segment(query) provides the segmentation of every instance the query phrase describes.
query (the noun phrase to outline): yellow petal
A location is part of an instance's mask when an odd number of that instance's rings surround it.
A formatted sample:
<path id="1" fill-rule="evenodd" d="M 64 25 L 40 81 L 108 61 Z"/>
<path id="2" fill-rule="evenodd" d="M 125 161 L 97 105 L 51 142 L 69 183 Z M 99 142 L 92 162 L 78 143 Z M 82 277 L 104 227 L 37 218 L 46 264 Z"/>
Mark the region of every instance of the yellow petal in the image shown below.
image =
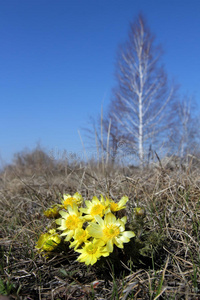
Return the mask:
<path id="1" fill-rule="evenodd" d="M 104 221 L 103 220 L 99 215 L 96 215 L 95 218 L 96 222 L 98 222 L 100 226 L 103 226 L 104 225 Z"/>
<path id="2" fill-rule="evenodd" d="M 135 233 L 132 231 L 124 231 L 123 234 L 123 236 L 125 236 L 129 238 L 135 237 Z"/>
<path id="3" fill-rule="evenodd" d="M 106 213 L 105 220 L 105 224 L 114 223 L 116 222 L 116 218 L 112 213 L 108 213 L 107 215 Z"/>
<path id="4" fill-rule="evenodd" d="M 87 228 L 87 230 L 90 236 L 95 237 L 93 238 L 98 238 L 98 239 L 102 237 L 103 236 L 103 232 L 101 226 L 95 223 L 91 223 Z"/>
<path id="5" fill-rule="evenodd" d="M 109 240 L 107 243 L 107 251 L 109 252 L 113 252 L 113 244 L 112 240 Z"/>
<path id="6" fill-rule="evenodd" d="M 129 200 L 127 196 L 123 196 L 119 202 L 118 204 L 119 206 L 123 206 L 126 205 L 126 204 L 128 201 Z"/>

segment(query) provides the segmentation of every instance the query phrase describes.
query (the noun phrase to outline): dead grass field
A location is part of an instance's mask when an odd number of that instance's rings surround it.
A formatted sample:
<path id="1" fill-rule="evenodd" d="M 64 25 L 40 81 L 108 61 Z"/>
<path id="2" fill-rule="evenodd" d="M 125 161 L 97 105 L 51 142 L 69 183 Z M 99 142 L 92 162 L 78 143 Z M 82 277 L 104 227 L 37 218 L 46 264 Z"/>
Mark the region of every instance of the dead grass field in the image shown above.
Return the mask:
<path id="1" fill-rule="evenodd" d="M 160 166 L 147 170 L 131 169 L 119 167 L 114 168 L 80 163 L 56 162 L 41 153 L 36 156 L 32 155 L 21 154 L 13 165 L 5 168 L 0 176 L 0 294 L 9 295 L 11 299 L 104 299 L 200 299 L 200 255 L 199 246 L 200 208 L 200 169 L 189 166 L 184 171 L 179 168 L 172 170 L 165 169 Z M 61 251 L 46 259 L 35 250 L 35 245 L 40 234 L 48 226 L 49 220 L 43 216 L 43 211 L 53 204 L 59 202 L 60 194 L 67 193 L 71 194 L 78 191 L 86 199 L 90 199 L 94 196 L 107 195 L 117 201 L 124 195 L 129 196 L 129 202 L 125 213 L 128 217 L 129 227 L 136 232 L 136 237 L 127 244 L 123 250 L 117 248 L 111 256 L 102 259 L 94 265 L 89 267 L 76 261 L 77 255 L 64 244 Z M 134 216 L 133 209 L 138 206 L 145 208 L 146 216 L 142 219 L 138 219 Z"/>

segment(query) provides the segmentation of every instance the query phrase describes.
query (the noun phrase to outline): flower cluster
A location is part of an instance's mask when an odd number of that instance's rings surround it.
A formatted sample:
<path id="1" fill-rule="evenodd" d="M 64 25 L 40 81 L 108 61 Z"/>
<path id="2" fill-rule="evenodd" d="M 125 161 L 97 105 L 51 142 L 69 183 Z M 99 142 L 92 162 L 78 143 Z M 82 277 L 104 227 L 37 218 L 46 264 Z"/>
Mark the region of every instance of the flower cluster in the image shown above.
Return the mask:
<path id="1" fill-rule="evenodd" d="M 83 208 L 83 198 L 79 193 L 75 193 L 73 196 L 64 194 L 60 204 L 56 204 L 44 212 L 44 215 L 49 218 L 55 218 L 55 222 L 58 228 L 49 230 L 48 233 L 44 233 L 40 236 L 36 247 L 40 252 L 45 251 L 53 251 L 62 240 L 69 242 L 69 247 L 74 249 L 74 251 L 80 254 L 77 260 L 83 262 L 87 265 L 92 265 L 96 263 L 99 258 L 109 256 L 113 251 L 114 245 L 120 248 L 123 248 L 123 243 L 128 243 L 135 235 L 134 231 L 125 231 L 125 225 L 127 221 L 127 217 L 117 218 L 114 213 L 125 208 L 129 197 L 123 196 L 119 202 L 117 203 L 107 197 L 105 198 L 101 195 L 99 200 L 95 195 L 91 201 L 85 199 L 85 204 Z M 57 218 L 59 214 L 61 218 Z"/>

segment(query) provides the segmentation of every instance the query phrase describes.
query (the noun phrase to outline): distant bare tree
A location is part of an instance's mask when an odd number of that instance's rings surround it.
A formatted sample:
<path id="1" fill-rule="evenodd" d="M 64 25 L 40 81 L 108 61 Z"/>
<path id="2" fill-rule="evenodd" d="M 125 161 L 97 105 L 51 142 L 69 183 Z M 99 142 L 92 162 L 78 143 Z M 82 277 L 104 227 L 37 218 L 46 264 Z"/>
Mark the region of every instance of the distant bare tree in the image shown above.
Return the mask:
<path id="1" fill-rule="evenodd" d="M 113 107 L 109 107 L 105 116 L 102 123 L 104 136 L 107 136 L 108 131 L 109 133 L 109 147 L 106 148 L 109 149 L 109 158 L 111 163 L 114 164 L 117 160 L 121 159 L 120 155 L 124 155 L 123 151 L 129 151 L 129 146 L 128 148 L 127 140 L 131 140 L 132 139 L 132 143 L 133 143 L 133 139 L 130 137 L 130 133 L 128 132 L 124 132 L 120 123 L 116 121 L 116 118 L 117 110 L 115 111 L 116 107 L 112 106 Z M 106 144 L 105 141 L 104 144 Z"/>
<path id="2" fill-rule="evenodd" d="M 116 158 L 118 153 L 118 150 L 121 145 L 122 140 L 123 142 L 123 136 L 122 138 L 120 127 L 114 120 L 112 113 L 108 112 L 110 113 L 106 115 L 103 114 L 103 109 L 102 107 L 101 114 L 101 115 L 94 119 L 95 118 L 90 118 L 90 124 L 89 128 L 85 128 L 85 130 L 88 134 L 87 133 L 87 137 L 89 140 L 89 145 L 92 145 L 91 144 L 91 140 L 94 146 L 94 138 L 95 140 L 95 146 L 97 161 L 104 163 L 108 163 L 112 165 L 116 162 Z"/>
<path id="3" fill-rule="evenodd" d="M 181 159 L 181 160 L 186 159 L 185 163 L 188 164 L 188 154 L 194 154 L 197 150 L 196 145 L 198 144 L 199 132 L 199 122 L 197 116 L 195 116 L 195 113 L 196 105 L 194 100 L 193 97 L 185 97 L 176 102 L 176 110 L 178 114 L 178 121 L 176 124 L 176 131 L 177 131 L 174 139 L 176 140 L 177 146 L 179 151 L 178 152 Z"/>
<path id="4" fill-rule="evenodd" d="M 181 131 L 179 131 L 180 137 L 180 157 L 183 158 L 185 154 L 185 151 L 188 145 L 188 141 L 189 135 L 188 137 L 189 131 L 189 124 L 191 120 L 191 97 L 187 102 L 185 98 L 183 101 L 178 102 L 178 110 L 180 122 Z"/>
<path id="5" fill-rule="evenodd" d="M 159 59 L 162 53 L 160 47 L 154 47 L 154 38 L 146 24 L 143 17 L 140 14 L 135 23 L 131 24 L 128 41 L 121 47 L 117 57 L 116 74 L 117 86 L 113 91 L 113 95 L 109 109 L 109 115 L 112 116 L 112 123 L 111 128 L 120 127 L 120 135 L 126 139 L 127 144 L 138 156 L 141 167 L 147 159 L 148 153 L 148 149 L 153 146 L 157 151 L 159 146 L 167 136 L 166 131 L 172 122 L 172 118 L 173 114 L 169 113 L 170 108 L 169 104 L 173 99 L 175 88 L 168 89 L 167 77 L 163 69 L 159 64 Z"/>

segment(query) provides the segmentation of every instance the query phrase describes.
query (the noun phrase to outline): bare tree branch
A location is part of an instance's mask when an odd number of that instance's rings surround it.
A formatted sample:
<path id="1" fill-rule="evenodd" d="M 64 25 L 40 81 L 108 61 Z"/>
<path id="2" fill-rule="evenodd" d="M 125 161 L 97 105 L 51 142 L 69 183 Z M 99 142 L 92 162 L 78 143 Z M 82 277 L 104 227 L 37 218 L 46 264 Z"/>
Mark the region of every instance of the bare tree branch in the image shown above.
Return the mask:
<path id="1" fill-rule="evenodd" d="M 175 93 L 175 88 L 168 89 L 167 77 L 163 69 L 159 64 L 159 59 L 162 53 L 160 48 L 154 46 L 154 38 L 150 31 L 146 25 L 144 18 L 140 15 L 135 23 L 131 24 L 128 41 L 121 47 L 118 56 L 116 70 L 117 86 L 113 91 L 113 96 L 109 109 L 113 119 L 111 128 L 115 124 L 119 124 L 123 135 L 128 137 L 127 143 L 134 144 L 138 154 L 140 164 L 143 165 L 147 159 L 149 148 L 153 142 L 158 153 L 159 143 L 163 145 L 163 140 L 159 140 L 160 136 L 164 137 L 164 132 L 169 126 L 166 121 L 169 117 L 169 108 Z"/>

